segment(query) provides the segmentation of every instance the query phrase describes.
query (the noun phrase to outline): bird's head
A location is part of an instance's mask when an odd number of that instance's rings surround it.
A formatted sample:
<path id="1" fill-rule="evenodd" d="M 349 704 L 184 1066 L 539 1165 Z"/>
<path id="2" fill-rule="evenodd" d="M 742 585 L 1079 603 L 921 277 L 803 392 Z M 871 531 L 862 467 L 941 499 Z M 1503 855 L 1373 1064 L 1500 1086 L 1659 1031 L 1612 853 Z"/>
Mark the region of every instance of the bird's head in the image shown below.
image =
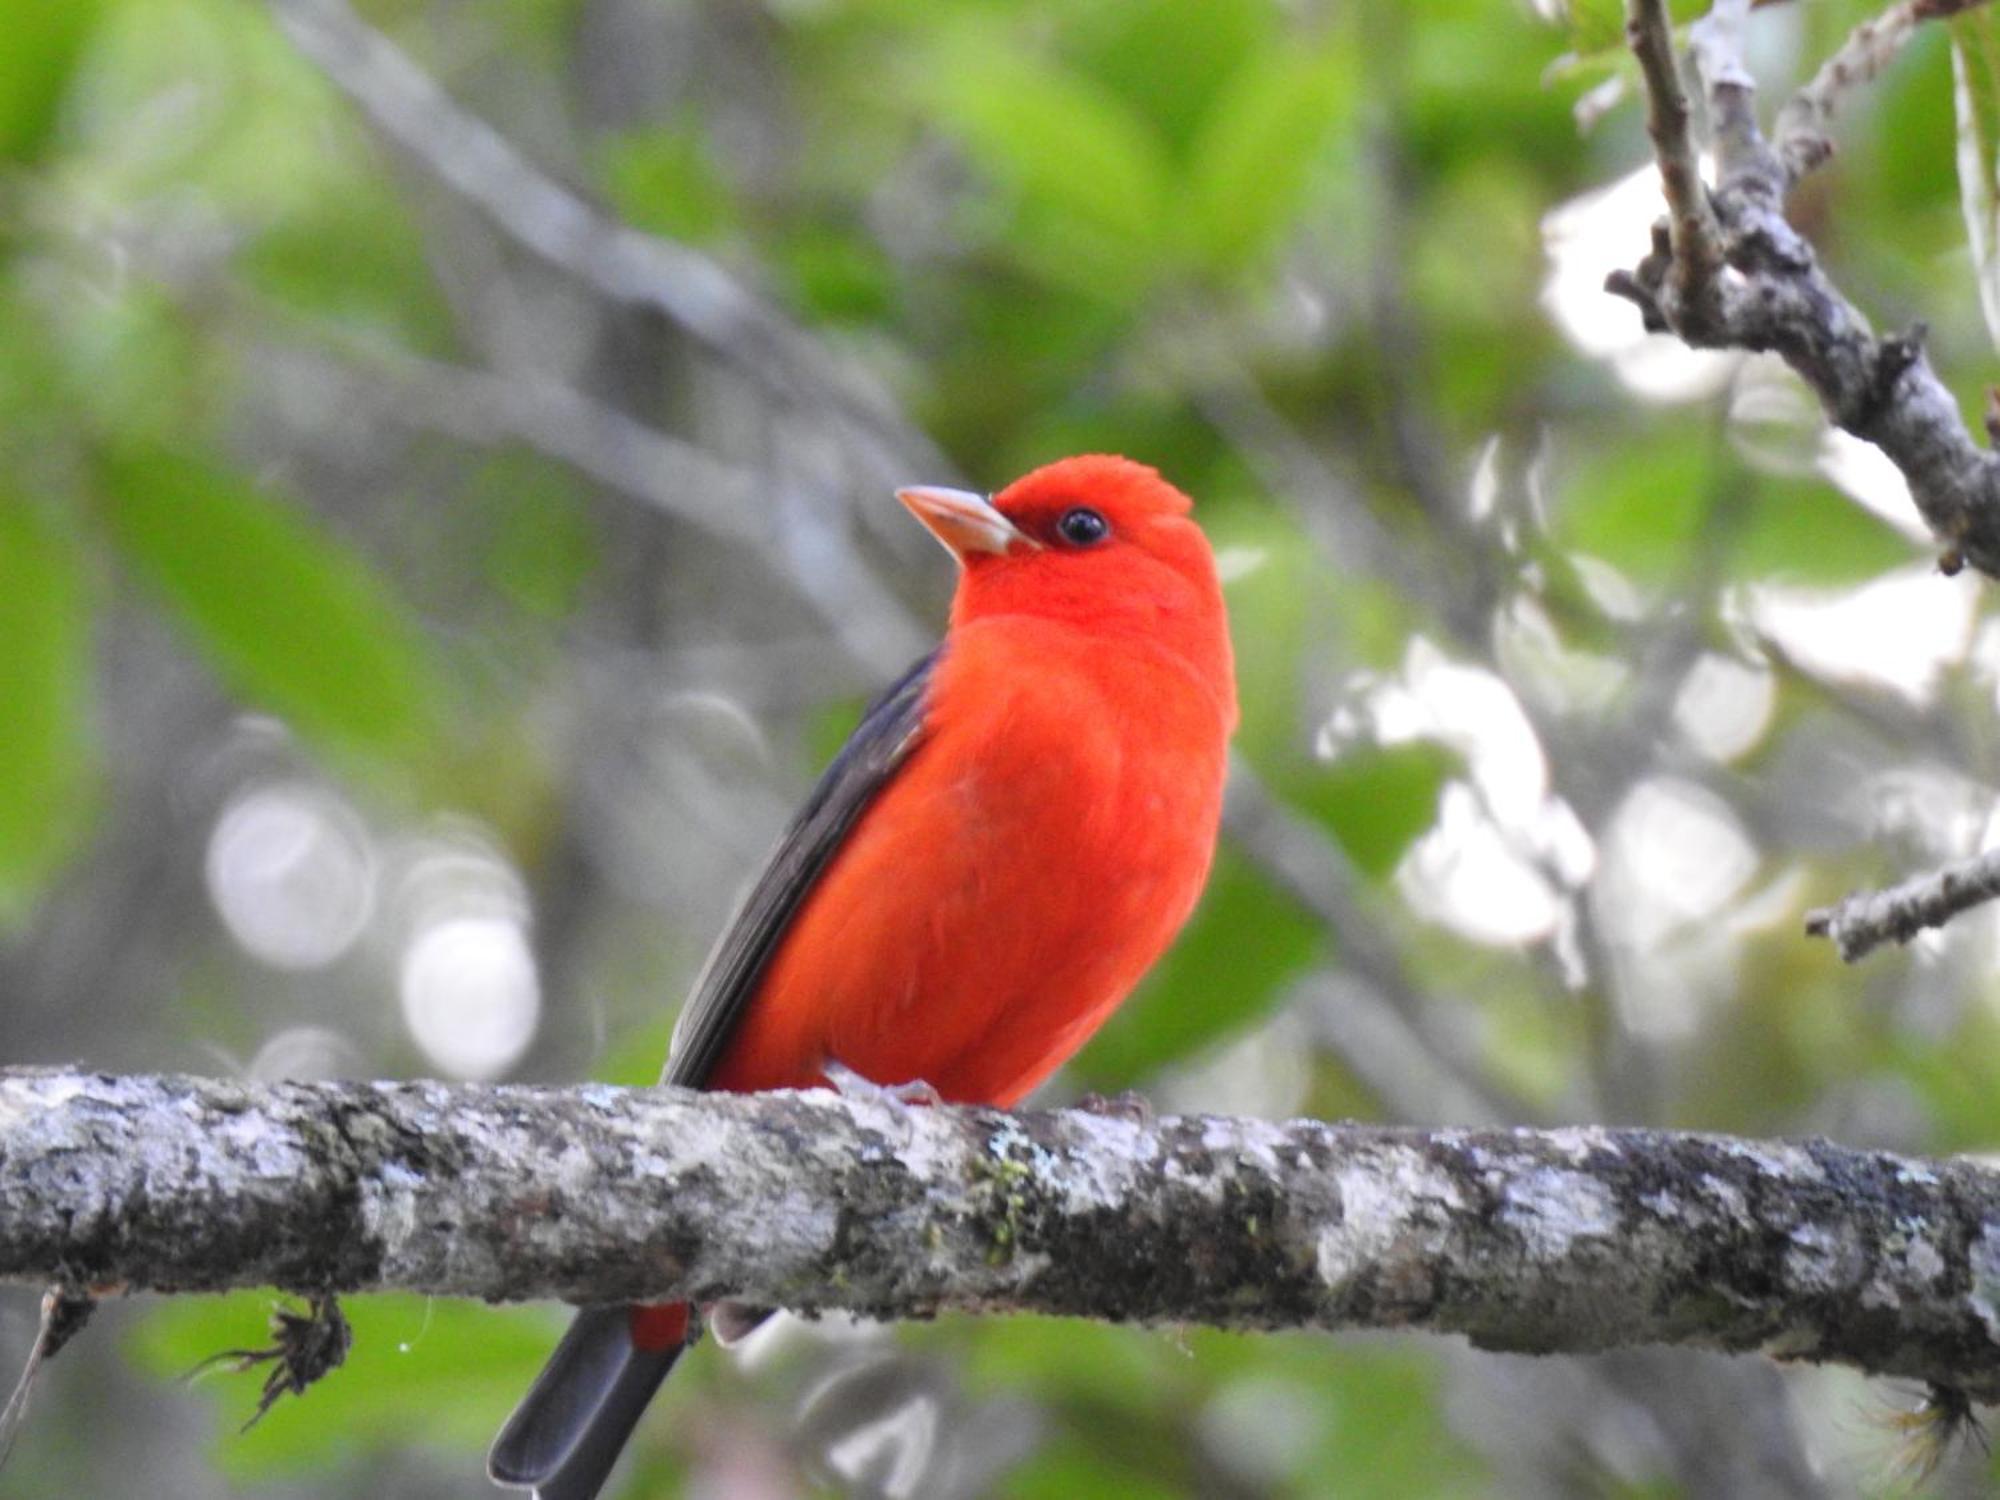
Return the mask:
<path id="1" fill-rule="evenodd" d="M 1151 467 L 1112 455 L 1080 455 L 1039 467 L 988 499 L 968 491 L 927 487 L 902 488 L 897 496 L 956 558 L 962 569 L 953 608 L 954 624 L 1010 613 L 1062 620 L 1110 637 L 1138 635 L 1180 652 L 1205 672 L 1229 676 L 1226 619 L 1211 546 L 1190 516 L 1191 500 Z"/>

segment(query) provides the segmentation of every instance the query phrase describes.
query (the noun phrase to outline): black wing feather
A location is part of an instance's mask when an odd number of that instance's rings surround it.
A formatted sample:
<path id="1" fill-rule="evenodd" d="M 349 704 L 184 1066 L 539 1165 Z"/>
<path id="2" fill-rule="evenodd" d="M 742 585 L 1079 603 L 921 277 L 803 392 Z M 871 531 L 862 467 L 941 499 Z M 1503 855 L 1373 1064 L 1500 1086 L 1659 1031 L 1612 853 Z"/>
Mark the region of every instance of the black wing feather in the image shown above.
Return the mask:
<path id="1" fill-rule="evenodd" d="M 700 1088 L 713 1070 L 789 924 L 851 828 L 914 750 L 922 733 L 927 687 L 939 653 L 934 651 L 919 660 L 868 709 L 854 733 L 828 767 L 783 835 L 711 952 L 676 1025 L 663 1082 Z"/>

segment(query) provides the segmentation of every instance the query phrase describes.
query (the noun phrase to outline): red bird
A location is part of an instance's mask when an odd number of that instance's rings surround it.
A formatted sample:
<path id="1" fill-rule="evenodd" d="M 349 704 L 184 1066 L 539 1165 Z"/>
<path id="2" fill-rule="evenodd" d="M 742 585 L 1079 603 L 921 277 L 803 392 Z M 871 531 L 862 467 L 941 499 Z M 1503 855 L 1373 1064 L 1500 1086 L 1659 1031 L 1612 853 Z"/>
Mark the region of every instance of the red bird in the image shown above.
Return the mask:
<path id="1" fill-rule="evenodd" d="M 945 1101 L 1011 1106 L 1047 1077 L 1096 1030 L 1166 948 L 1195 905 L 1213 857 L 1236 697 L 1225 611 L 1212 553 L 1182 494 L 1152 469 L 1116 456 L 1070 457 L 1032 472 L 992 498 L 934 487 L 903 489 L 897 496 L 955 556 L 961 569 L 946 639 L 872 706 L 785 833 L 706 963 L 675 1031 L 664 1082 L 731 1092 L 824 1086 L 831 1066 L 883 1085 L 925 1082 Z M 701 1326 L 687 1304 L 583 1309 L 494 1445 L 491 1477 L 551 1500 L 595 1497 L 650 1397 Z M 762 1314 L 724 1307 L 723 1321 L 745 1331 Z"/>

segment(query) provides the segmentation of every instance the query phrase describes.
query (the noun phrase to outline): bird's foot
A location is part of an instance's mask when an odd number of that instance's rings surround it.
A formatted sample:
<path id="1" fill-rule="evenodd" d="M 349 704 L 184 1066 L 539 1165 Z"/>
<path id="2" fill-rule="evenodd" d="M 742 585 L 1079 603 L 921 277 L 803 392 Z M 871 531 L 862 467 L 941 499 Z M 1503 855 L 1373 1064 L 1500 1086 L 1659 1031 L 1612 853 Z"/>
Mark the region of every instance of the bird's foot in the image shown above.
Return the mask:
<path id="1" fill-rule="evenodd" d="M 1077 1100 L 1075 1107 L 1083 1112 L 1104 1117 L 1121 1118 L 1141 1126 L 1150 1126 L 1156 1118 L 1154 1107 L 1144 1095 L 1135 1090 L 1125 1090 L 1110 1097 L 1095 1091 L 1087 1092 Z"/>
<path id="2" fill-rule="evenodd" d="M 828 1083 L 844 1097 L 905 1105 L 938 1106 L 945 1102 L 936 1089 L 926 1081 L 920 1079 L 893 1085 L 885 1085 L 874 1082 L 837 1061 L 830 1060 L 822 1067 L 822 1074 Z"/>

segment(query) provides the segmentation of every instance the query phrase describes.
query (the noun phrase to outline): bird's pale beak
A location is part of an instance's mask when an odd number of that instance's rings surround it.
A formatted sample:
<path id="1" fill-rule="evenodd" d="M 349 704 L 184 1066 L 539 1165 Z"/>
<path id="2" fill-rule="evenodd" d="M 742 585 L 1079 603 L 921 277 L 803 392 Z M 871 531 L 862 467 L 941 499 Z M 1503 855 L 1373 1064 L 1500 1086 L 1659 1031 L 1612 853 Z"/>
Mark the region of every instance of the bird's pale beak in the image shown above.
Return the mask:
<path id="1" fill-rule="evenodd" d="M 1019 529 L 984 497 L 972 492 L 940 487 L 918 486 L 896 490 L 897 499 L 962 563 L 979 554 L 1005 555 L 1011 551 L 1036 549 L 1039 544 Z"/>

